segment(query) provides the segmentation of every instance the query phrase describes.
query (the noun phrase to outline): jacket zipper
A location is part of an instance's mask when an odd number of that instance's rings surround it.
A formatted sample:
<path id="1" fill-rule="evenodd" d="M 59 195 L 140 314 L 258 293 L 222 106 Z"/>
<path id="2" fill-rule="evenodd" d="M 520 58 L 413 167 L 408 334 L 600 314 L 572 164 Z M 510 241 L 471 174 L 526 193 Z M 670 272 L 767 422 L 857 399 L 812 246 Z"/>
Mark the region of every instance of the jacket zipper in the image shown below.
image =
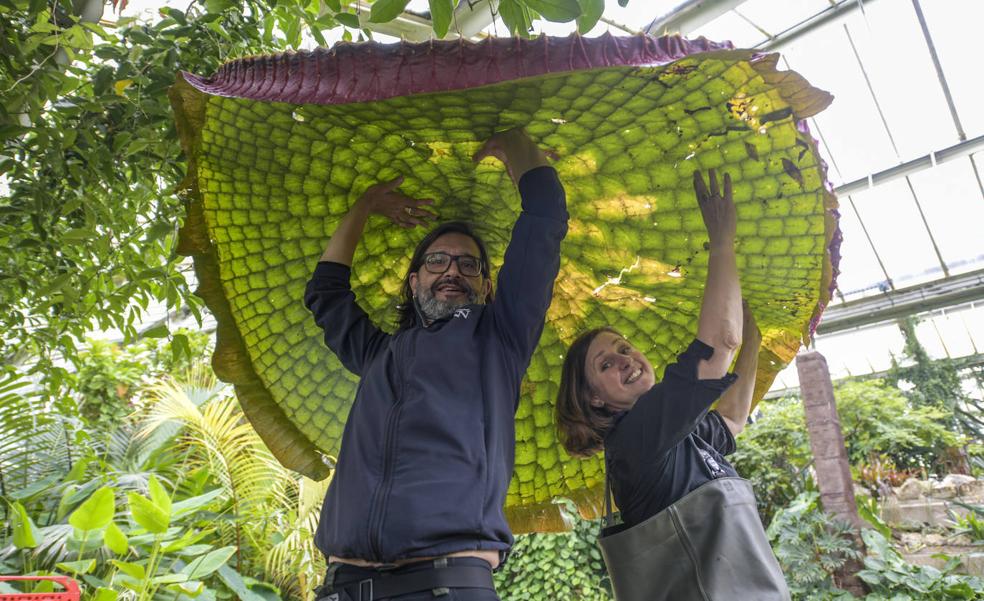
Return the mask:
<path id="1" fill-rule="evenodd" d="M 381 545 L 382 531 L 382 519 L 387 504 L 391 481 L 391 474 L 393 460 L 394 432 L 402 403 L 401 401 L 391 408 L 388 414 L 384 443 L 383 473 L 372 510 L 370 515 L 369 536 L 369 542 L 374 561 L 382 561 Z"/>
<path id="2" fill-rule="evenodd" d="M 368 530 L 369 545 L 374 561 L 382 561 L 382 523 L 388 501 L 391 485 L 396 426 L 402 406 L 406 386 L 405 375 L 401 369 L 400 376 L 400 389 L 394 404 L 388 412 L 384 437 L 383 458 L 383 474 L 371 509 Z M 400 351 L 396 356 L 402 356 L 406 347 L 412 348 L 412 344 L 408 344 L 403 340 L 401 346 Z M 412 338 L 408 334 L 403 339 Z"/>

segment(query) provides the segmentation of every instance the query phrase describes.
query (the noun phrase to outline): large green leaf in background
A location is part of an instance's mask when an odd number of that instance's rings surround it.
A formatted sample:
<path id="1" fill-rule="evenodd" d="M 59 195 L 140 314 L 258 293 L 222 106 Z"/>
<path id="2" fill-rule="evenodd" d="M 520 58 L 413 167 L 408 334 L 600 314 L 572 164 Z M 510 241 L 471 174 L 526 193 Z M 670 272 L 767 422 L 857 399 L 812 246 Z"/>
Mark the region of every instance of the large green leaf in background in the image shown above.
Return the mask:
<path id="1" fill-rule="evenodd" d="M 473 221 L 487 240 L 497 268 L 519 209 L 519 198 L 501 165 L 491 160 L 473 166 L 470 156 L 493 132 L 521 126 L 559 157 L 555 165 L 567 190 L 571 221 L 545 330 L 524 382 L 517 419 L 516 466 L 506 510 L 515 532 L 563 528 L 553 497 L 572 497 L 586 516 L 597 515 L 602 481 L 600 461 L 569 458 L 556 440 L 552 405 L 565 348 L 580 331 L 606 323 L 616 327 L 647 353 L 659 372 L 694 336 L 707 263 L 706 236 L 692 188 L 692 170 L 713 167 L 732 175 L 739 219 L 737 249 L 743 288 L 765 337 L 758 383 L 759 397 L 793 356 L 827 301 L 836 265 L 836 210 L 814 142 L 797 123 L 825 107 L 831 99 L 794 73 L 776 71 L 776 55 L 760 56 L 702 40 L 576 37 L 412 45 L 343 45 L 330 51 L 235 61 L 209 80 L 183 73 L 170 93 L 191 165 L 185 191 L 189 212 L 182 234 L 182 252 L 194 256 L 202 295 L 220 323 L 213 365 L 221 378 L 234 383 L 247 416 L 283 464 L 319 479 L 329 472 L 320 455 L 335 455 L 357 382 L 326 348 L 302 301 L 304 286 L 339 219 L 368 185 L 403 174 L 404 193 L 434 199 L 441 218 Z M 398 293 L 412 248 L 425 232 L 402 229 L 373 217 L 356 252 L 352 283 L 357 299 L 375 321 L 392 330 Z"/>

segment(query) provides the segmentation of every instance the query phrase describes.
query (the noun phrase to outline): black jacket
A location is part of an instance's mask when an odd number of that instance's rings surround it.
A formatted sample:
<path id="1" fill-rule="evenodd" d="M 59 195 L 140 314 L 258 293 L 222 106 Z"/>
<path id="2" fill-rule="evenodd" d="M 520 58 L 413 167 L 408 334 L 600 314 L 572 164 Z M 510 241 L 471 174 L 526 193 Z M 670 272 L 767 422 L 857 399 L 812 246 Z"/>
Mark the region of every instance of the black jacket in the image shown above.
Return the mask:
<path id="1" fill-rule="evenodd" d="M 418 324 L 389 335 L 373 324 L 357 304 L 349 283 L 350 268 L 336 263 L 319 263 L 307 288 L 305 302 L 324 331 L 326 343 L 350 371 L 362 377 L 345 428 L 335 473 L 323 505 L 315 542 L 324 554 L 382 562 L 469 550 L 507 550 L 514 541 L 502 510 L 513 468 L 515 436 L 514 417 L 522 378 L 541 334 L 559 264 L 560 244 L 567 231 L 567 216 L 564 192 L 552 167 L 541 167 L 525 173 L 518 184 L 524 208 L 516 223 L 499 274 L 493 304 L 467 306 L 425 328 Z"/>

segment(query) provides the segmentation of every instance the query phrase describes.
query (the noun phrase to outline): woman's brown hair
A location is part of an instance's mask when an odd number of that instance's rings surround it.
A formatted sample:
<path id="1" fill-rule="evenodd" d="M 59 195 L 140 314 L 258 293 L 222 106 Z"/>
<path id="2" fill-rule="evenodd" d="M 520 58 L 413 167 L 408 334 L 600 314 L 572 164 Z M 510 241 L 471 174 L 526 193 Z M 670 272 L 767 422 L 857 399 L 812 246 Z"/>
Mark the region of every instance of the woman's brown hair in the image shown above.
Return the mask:
<path id="1" fill-rule="evenodd" d="M 564 360 L 555 410 L 555 417 L 560 439 L 564 447 L 570 455 L 578 457 L 589 457 L 604 449 L 604 438 L 611 426 L 612 414 L 607 408 L 591 406 L 592 392 L 587 380 L 586 369 L 586 359 L 590 344 L 599 333 L 608 332 L 621 336 L 619 332 L 610 327 L 600 327 L 581 334 L 569 348 Z"/>

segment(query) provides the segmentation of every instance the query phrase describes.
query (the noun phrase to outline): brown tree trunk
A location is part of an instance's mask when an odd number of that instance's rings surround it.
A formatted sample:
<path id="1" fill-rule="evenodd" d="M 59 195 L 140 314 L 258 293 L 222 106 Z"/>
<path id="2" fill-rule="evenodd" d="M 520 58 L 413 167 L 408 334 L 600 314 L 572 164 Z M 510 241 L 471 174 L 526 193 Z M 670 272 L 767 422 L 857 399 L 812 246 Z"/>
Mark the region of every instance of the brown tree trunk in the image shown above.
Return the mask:
<path id="1" fill-rule="evenodd" d="M 796 356 L 796 363 L 816 474 L 822 508 L 837 518 L 854 526 L 856 541 L 861 545 L 860 530 L 862 523 L 857 510 L 849 463 L 834 396 L 832 383 L 825 358 L 819 352 L 807 351 Z M 856 575 L 862 566 L 859 561 L 850 561 L 834 574 L 835 584 L 856 596 L 863 596 L 866 592 L 862 582 Z"/>

